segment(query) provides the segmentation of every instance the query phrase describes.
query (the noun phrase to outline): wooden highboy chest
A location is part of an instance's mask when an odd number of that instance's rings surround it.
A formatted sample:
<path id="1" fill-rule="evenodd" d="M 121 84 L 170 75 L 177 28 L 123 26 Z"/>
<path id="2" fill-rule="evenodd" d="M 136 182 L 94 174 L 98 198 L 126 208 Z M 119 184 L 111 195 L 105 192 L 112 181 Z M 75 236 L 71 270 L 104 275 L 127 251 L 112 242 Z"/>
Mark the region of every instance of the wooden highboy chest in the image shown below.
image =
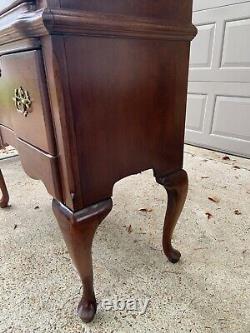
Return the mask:
<path id="1" fill-rule="evenodd" d="M 153 169 L 156 181 L 164 186 L 168 193 L 168 203 L 163 232 L 163 244 L 164 252 L 171 262 L 177 262 L 181 254 L 171 246 L 172 235 L 186 198 L 188 183 L 186 172 L 182 168 L 190 42 L 196 34 L 196 29 L 192 24 L 192 0 L 29 0 L 0 0 L 0 147 L 10 144 L 18 150 L 24 170 L 31 177 L 42 181 L 53 198 L 53 209 L 69 251 L 83 283 L 83 295 L 77 311 L 84 322 L 90 322 L 94 317 L 97 305 L 93 285 L 93 273 L 91 252 L 92 242 L 98 225 L 112 209 L 112 190 L 115 183 L 125 177 L 149 169 Z M 0 171 L 0 183 L 2 192 L 1 207 L 7 207 L 9 198 L 3 177 Z"/>

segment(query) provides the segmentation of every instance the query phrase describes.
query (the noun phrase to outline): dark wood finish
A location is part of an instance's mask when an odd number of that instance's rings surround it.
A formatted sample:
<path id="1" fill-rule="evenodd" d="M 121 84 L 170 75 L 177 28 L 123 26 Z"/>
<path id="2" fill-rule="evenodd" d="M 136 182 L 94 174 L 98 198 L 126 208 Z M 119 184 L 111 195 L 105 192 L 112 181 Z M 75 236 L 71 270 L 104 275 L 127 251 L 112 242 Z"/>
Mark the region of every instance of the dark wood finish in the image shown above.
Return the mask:
<path id="1" fill-rule="evenodd" d="M 0 106 L 1 111 L 0 118 L 0 123 L 13 129 L 18 137 L 55 156 L 55 147 L 52 126 L 49 102 L 48 103 L 47 89 L 45 85 L 45 81 L 41 56 L 40 51 L 35 50 L 20 53 L 16 53 L 5 55 L 0 58 L 1 77 L 0 84 L 1 93 Z M 15 90 L 21 87 L 28 91 L 32 103 L 30 109 L 30 113 L 25 117 L 24 115 L 17 111 L 13 99 L 15 95 Z M 5 119 L 9 117 L 11 119 L 6 122 Z"/>
<path id="2" fill-rule="evenodd" d="M 8 143 L 17 147 L 24 169 L 32 178 L 41 179 L 54 198 L 53 209 L 84 286 L 84 293 L 78 309 L 82 319 L 87 322 L 92 320 L 96 311 L 96 303 L 93 285 L 93 274 L 91 252 L 92 241 L 97 227 L 111 209 L 113 185 L 120 179 L 147 169 L 153 169 L 157 180 L 168 192 L 168 206 L 164 223 L 163 242 L 164 251 L 171 262 L 177 262 L 181 254 L 172 247 L 171 241 L 175 226 L 185 201 L 188 186 L 186 173 L 182 170 L 189 53 L 190 42 L 197 32 L 191 21 L 192 0 L 160 0 L 156 1 L 142 0 L 74 0 L 38 0 L 33 2 L 17 1 L 3 2 L 0 11 L 5 12 L 0 18 L 0 126 L 1 146 Z M 16 112 L 13 100 L 14 89 L 20 86 L 28 92 L 32 99 L 32 113 L 26 113 L 28 96 L 22 103 L 26 117 Z"/>
<path id="3" fill-rule="evenodd" d="M 6 208 L 8 206 L 9 200 L 9 196 L 5 181 L 1 170 L 0 168 L 0 189 L 2 193 L 2 196 L 0 200 L 0 207 L 2 208 Z"/>
<path id="4" fill-rule="evenodd" d="M 164 177 L 158 177 L 156 174 L 156 179 L 159 184 L 163 185 L 166 190 L 168 194 L 168 205 L 167 209 L 164 223 L 163 236 L 163 246 L 164 252 L 168 259 L 173 263 L 177 263 L 181 257 L 181 253 L 177 250 L 173 248 L 172 243 L 172 238 L 175 227 L 184 206 L 187 194 L 188 188 L 188 178 L 187 174 L 183 169 L 172 174 L 170 174 Z"/>
<path id="5" fill-rule="evenodd" d="M 58 10 L 52 10 L 48 12 L 45 12 L 44 22 L 48 31 L 55 34 L 55 33 L 64 32 L 64 34 L 72 34 L 92 36 L 105 36 L 109 37 L 120 36 L 133 38 L 140 37 L 145 39 L 182 40 L 191 40 L 196 30 L 192 25 L 188 26 L 179 26 L 167 24 L 163 21 L 150 18 L 130 17 L 131 16 L 106 14 L 97 12 L 93 13 L 86 11 L 82 12 L 70 11 L 60 9 Z M 42 29 L 40 27 L 41 33 L 44 33 Z"/>
<path id="6" fill-rule="evenodd" d="M 58 163 L 58 158 L 42 152 L 38 149 L 19 139 L 18 138 L 16 147 L 20 155 L 22 166 L 25 172 L 32 178 L 37 180 L 41 180 L 44 184 L 49 194 L 51 194 L 55 199 L 62 200 L 61 189 L 59 180 Z M 29 162 L 32 161 L 32 163 Z"/>
<path id="7" fill-rule="evenodd" d="M 57 219 L 65 241 L 72 259 L 79 273 L 83 286 L 83 295 L 78 307 L 78 313 L 81 319 L 85 322 L 89 322 L 93 320 L 97 307 L 93 284 L 93 277 L 92 256 L 91 251 L 94 235 L 99 225 L 112 209 L 112 200 L 109 199 L 74 213 L 59 202 L 53 199 L 53 210 Z"/>
<path id="8" fill-rule="evenodd" d="M 68 9 L 78 9 L 86 11 L 119 14 L 131 16 L 138 18 L 139 17 L 148 17 L 165 20 L 171 22 L 181 24 L 189 24 L 191 20 L 192 12 L 192 1 L 188 0 L 183 0 L 179 1 L 173 0 L 159 0 L 155 1 L 143 0 L 138 1 L 124 0 L 90 0 L 73 0 L 75 1 L 67 0 L 60 0 L 61 7 Z"/>
<path id="9" fill-rule="evenodd" d="M 84 170 L 86 177 L 80 177 L 82 199 L 79 206 L 86 206 L 111 196 L 114 183 L 120 179 L 132 174 L 151 168 L 155 169 L 158 174 L 165 175 L 181 168 L 183 155 L 183 137 L 185 122 L 185 114 L 189 44 L 184 42 L 175 42 L 167 43 L 160 41 L 151 41 L 123 39 L 114 39 L 67 37 L 65 41 L 65 56 L 67 61 L 68 87 L 69 94 L 74 96 L 68 109 L 71 108 L 76 148 L 76 163 L 79 170 Z M 93 93 L 99 97 L 92 99 Z M 79 199 L 76 192 L 75 200 Z"/>
<path id="10" fill-rule="evenodd" d="M 49 194 L 58 200 L 62 200 L 62 195 L 60 183 L 60 176 L 58 168 L 58 157 L 47 154 L 34 147 L 20 139 L 18 139 L 13 131 L 5 127 L 0 125 L 0 133 L 1 131 L 3 141 L 7 142 L 18 150 L 23 169 L 31 178 L 37 180 L 41 180 L 44 184 Z"/>
<path id="11" fill-rule="evenodd" d="M 150 17 L 137 17 L 125 15 L 118 15 L 96 12 L 92 13 L 88 11 L 82 11 L 59 9 L 50 9 L 46 8 L 42 10 L 31 11 L 34 7 L 30 4 L 24 3 L 18 7 L 9 14 L 5 14 L 4 20 L 6 24 L 0 25 L 0 44 L 12 42 L 29 37 L 30 38 L 46 36 L 50 34 L 69 34 L 93 36 L 99 36 L 116 37 L 120 36 L 134 38 L 176 40 L 191 40 L 196 32 L 196 28 L 191 24 L 187 25 L 179 24 L 175 24 L 171 21 L 160 20 Z M 12 23 L 13 15 L 16 20 Z M 15 29 L 17 24 L 20 29 Z"/>
<path id="12" fill-rule="evenodd" d="M 80 183 L 80 179 L 83 174 L 83 169 L 79 169 L 76 159 L 77 155 L 74 126 L 72 121 L 73 117 L 71 105 L 71 98 L 69 92 L 69 86 L 67 78 L 67 62 L 64 50 L 64 42 L 62 37 L 46 37 L 43 41 L 45 66 L 51 103 L 51 107 L 57 142 L 57 148 L 60 159 L 60 165 L 61 183 L 63 195 L 63 202 L 71 209 L 75 211 L 79 210 L 83 207 L 80 203 L 80 198 L 82 197 Z"/>

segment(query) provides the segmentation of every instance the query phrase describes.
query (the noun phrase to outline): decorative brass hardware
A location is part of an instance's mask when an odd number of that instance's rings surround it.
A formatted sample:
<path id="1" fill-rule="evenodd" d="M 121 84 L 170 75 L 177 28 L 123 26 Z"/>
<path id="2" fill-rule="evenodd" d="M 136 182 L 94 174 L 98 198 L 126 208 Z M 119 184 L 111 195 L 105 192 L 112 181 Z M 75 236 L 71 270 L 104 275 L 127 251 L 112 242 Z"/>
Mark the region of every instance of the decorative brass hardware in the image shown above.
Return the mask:
<path id="1" fill-rule="evenodd" d="M 28 91 L 26 91 L 21 87 L 16 89 L 15 90 L 15 95 L 13 99 L 14 100 L 17 112 L 23 114 L 26 118 L 31 111 L 32 110 L 30 110 L 32 102 L 30 97 Z"/>

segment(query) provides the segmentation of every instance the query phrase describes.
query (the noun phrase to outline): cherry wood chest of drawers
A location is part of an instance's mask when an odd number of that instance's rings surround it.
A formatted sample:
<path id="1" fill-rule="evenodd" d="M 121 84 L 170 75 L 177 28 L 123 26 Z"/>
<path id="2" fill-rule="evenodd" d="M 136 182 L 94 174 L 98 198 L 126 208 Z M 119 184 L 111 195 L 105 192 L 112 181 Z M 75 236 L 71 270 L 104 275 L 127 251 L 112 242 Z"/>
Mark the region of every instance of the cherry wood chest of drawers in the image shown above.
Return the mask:
<path id="1" fill-rule="evenodd" d="M 171 246 L 172 235 L 186 198 L 188 184 L 186 172 L 182 168 L 188 68 L 190 42 L 197 32 L 192 23 L 192 0 L 75 0 L 39 0 L 35 1 L 1 0 L 0 7 L 0 147 L 9 144 L 17 148 L 24 169 L 29 176 L 42 181 L 53 198 L 53 209 L 73 261 L 79 272 L 84 288 L 78 311 L 81 318 L 87 322 L 92 320 L 96 311 L 96 301 L 94 292 L 91 247 L 96 229 L 112 208 L 112 190 L 115 183 L 124 177 L 152 168 L 157 181 L 165 187 L 168 193 L 168 203 L 163 233 L 163 249 L 170 261 L 177 262 L 181 254 Z M 8 206 L 9 195 L 1 172 L 0 183 L 3 195 L 1 202 L 2 207 Z"/>

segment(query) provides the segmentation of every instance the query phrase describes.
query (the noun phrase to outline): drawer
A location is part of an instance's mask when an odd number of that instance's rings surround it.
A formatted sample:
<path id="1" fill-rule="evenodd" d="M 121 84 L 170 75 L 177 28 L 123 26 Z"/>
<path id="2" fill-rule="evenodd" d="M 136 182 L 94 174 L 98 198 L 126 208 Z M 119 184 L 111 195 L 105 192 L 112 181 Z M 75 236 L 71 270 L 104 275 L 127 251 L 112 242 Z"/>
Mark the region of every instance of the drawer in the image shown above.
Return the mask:
<path id="1" fill-rule="evenodd" d="M 7 126 L 15 131 L 16 136 L 46 152 L 55 155 L 55 148 L 52 122 L 45 77 L 43 65 L 41 51 L 37 50 L 17 53 L 1 56 L 0 61 L 1 78 L 0 79 L 0 121 L 3 125 Z"/>
<path id="2" fill-rule="evenodd" d="M 17 148 L 23 169 L 30 177 L 37 180 L 41 180 L 44 184 L 49 194 L 50 194 L 59 201 L 63 201 L 62 196 L 58 164 L 59 164 L 57 156 L 52 156 L 48 154 L 43 152 L 36 148 L 21 140 L 16 138 L 15 133 L 11 130 L 1 125 L 0 126 L 0 132 L 3 142 L 7 143 L 16 148 Z"/>

